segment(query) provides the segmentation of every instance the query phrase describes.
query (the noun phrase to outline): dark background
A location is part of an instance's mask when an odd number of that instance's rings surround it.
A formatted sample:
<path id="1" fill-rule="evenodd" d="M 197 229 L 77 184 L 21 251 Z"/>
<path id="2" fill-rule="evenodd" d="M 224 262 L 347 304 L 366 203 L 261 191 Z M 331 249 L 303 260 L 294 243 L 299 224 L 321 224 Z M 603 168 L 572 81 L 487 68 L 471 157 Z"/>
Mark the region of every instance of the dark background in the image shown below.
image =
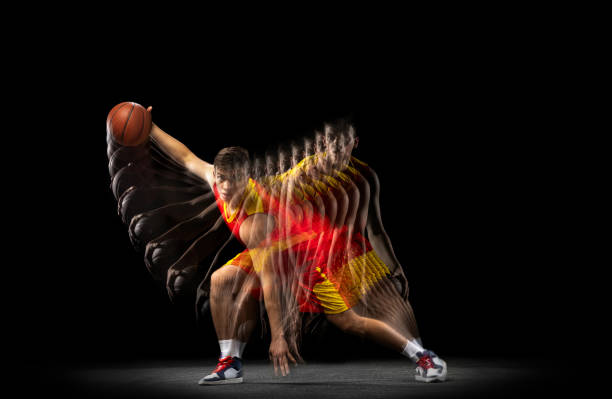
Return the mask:
<path id="1" fill-rule="evenodd" d="M 258 152 L 320 129 L 325 121 L 351 116 L 361 141 L 354 155 L 371 165 L 380 176 L 382 218 L 411 286 L 410 296 L 425 345 L 441 355 L 482 356 L 563 356 L 558 349 L 569 318 L 575 311 L 567 293 L 570 286 L 564 270 L 575 262 L 573 250 L 564 239 L 568 218 L 563 216 L 567 203 L 560 183 L 566 174 L 558 150 L 567 126 L 555 99 L 558 89 L 550 71 L 528 57 L 510 59 L 499 53 L 462 52 L 455 53 L 433 53 L 408 63 L 378 55 L 361 59 L 348 57 L 303 59 L 280 57 L 269 63 L 242 63 L 221 59 L 189 63 L 145 74 L 146 64 L 111 75 L 94 68 L 97 60 L 68 66 L 60 77 L 49 74 L 36 117 L 49 122 L 38 133 L 36 191 L 25 200 L 36 216 L 36 235 L 29 224 L 17 233 L 29 238 L 21 253 L 31 268 L 27 290 L 19 290 L 16 320 L 21 356 L 26 361 L 96 362 L 144 358 L 217 356 L 219 350 L 210 320 L 197 327 L 192 307 L 171 305 L 162 285 L 153 280 L 145 268 L 142 255 L 135 252 L 117 212 L 107 168 L 105 122 L 108 111 L 118 102 L 133 101 L 153 108 L 153 121 L 209 163 L 220 148 L 236 144 Z M 339 358 L 395 355 L 377 345 L 344 335 L 330 327 L 328 341 L 305 341 L 304 358 Z M 259 338 L 257 330 L 244 355 L 248 357 L 266 357 L 268 337 Z"/>

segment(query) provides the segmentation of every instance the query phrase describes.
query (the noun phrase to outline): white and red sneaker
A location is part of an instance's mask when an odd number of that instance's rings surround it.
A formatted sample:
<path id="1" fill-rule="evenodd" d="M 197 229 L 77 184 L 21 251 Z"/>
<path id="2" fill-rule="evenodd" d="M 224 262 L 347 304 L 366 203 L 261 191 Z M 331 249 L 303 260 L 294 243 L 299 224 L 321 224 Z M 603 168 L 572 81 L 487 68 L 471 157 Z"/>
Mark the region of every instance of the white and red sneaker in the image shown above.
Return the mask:
<path id="1" fill-rule="evenodd" d="M 212 385 L 222 384 L 243 383 L 242 372 L 242 362 L 241 358 L 228 356 L 223 358 L 220 358 L 216 368 L 212 373 L 202 378 L 198 383 L 200 385 Z"/>
<path id="2" fill-rule="evenodd" d="M 418 358 L 417 363 L 418 366 L 415 370 L 415 380 L 421 382 L 442 382 L 446 380 L 447 372 L 447 367 L 446 362 L 437 356 L 433 351 L 425 350 L 425 351 L 417 353 Z"/>

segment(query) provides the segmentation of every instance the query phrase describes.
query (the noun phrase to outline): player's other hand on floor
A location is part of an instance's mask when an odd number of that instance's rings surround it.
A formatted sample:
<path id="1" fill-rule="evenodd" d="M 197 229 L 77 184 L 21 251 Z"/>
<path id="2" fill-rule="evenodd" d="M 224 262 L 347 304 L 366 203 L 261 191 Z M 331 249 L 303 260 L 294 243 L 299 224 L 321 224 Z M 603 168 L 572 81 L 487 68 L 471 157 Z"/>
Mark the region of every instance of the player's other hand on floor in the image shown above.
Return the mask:
<path id="1" fill-rule="evenodd" d="M 297 366 L 297 362 L 295 358 L 291 353 L 288 347 L 288 344 L 283 336 L 277 336 L 272 338 L 269 351 L 270 359 L 273 362 L 275 375 L 278 376 L 279 370 L 282 376 L 286 376 L 290 373 L 290 369 L 289 362 L 290 362 Z"/>

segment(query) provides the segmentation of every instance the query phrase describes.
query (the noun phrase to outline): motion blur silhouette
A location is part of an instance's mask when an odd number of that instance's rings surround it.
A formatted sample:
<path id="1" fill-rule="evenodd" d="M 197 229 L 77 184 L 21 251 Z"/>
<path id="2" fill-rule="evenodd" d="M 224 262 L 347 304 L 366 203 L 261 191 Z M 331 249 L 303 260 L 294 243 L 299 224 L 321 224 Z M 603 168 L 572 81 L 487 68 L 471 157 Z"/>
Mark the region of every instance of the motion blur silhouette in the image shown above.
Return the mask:
<path id="1" fill-rule="evenodd" d="M 201 380 L 201 384 L 242 382 L 241 353 L 258 319 L 264 326 L 269 323 L 272 339 L 270 356 L 283 375 L 289 373 L 288 360 L 301 362 L 300 343 L 303 332 L 313 332 L 325 322 L 331 322 L 345 332 L 369 338 L 409 357 L 418 364 L 416 379 L 420 381 L 443 381 L 446 377 L 446 364 L 432 352 L 423 348 L 413 311 L 408 301 L 408 282 L 381 221 L 378 178 L 372 167 L 351 155 L 359 141 L 353 125 L 345 119 L 324 123 L 323 129 L 259 158 L 251 158 L 247 149 L 233 146 L 221 149 L 211 164 L 200 159 L 177 140 L 149 122 L 151 112 L 134 103 L 121 103 L 110 111 L 107 121 L 107 150 L 112 191 L 117 201 L 119 217 L 126 224 L 133 247 L 144 254 L 144 263 L 154 278 L 164 283 L 172 301 L 193 301 L 199 319 L 211 310 L 222 353 L 217 370 Z M 230 259 L 223 258 L 223 250 L 232 242 L 243 250 Z M 240 342 L 238 353 L 224 348 L 224 342 Z M 143 113 L 137 124 L 129 120 Z"/>

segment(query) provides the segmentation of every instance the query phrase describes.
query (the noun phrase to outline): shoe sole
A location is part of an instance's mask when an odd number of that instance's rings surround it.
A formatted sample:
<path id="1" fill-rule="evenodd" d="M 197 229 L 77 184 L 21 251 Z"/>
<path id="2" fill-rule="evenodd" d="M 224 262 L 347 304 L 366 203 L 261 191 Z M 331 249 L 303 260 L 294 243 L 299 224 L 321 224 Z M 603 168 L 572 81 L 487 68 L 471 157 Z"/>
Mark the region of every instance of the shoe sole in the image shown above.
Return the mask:
<path id="1" fill-rule="evenodd" d="M 243 376 L 238 378 L 227 379 L 215 381 L 206 381 L 200 382 L 197 384 L 202 385 L 212 385 L 231 384 L 242 383 L 243 381 Z"/>
<path id="2" fill-rule="evenodd" d="M 419 382 L 431 383 L 432 382 L 444 382 L 446 379 L 446 375 L 442 375 L 442 376 L 431 377 L 427 377 L 415 376 L 415 380 Z"/>

